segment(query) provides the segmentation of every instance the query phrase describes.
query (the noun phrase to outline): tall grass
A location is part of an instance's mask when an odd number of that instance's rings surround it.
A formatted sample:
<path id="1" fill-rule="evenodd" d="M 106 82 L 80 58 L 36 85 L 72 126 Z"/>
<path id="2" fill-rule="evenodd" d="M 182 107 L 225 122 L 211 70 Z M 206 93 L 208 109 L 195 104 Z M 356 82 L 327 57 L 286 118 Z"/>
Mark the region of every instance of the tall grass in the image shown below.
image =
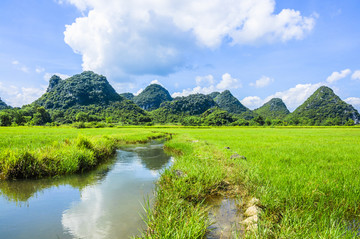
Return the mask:
<path id="1" fill-rule="evenodd" d="M 314 128 L 237 128 L 233 127 L 205 128 L 159 127 L 154 134 L 154 128 L 85 129 L 81 130 L 64 128 L 0 128 L 0 170 L 2 178 L 25 177 L 36 177 L 48 175 L 67 174 L 89 169 L 111 155 L 119 144 L 141 141 L 171 133 L 177 134 L 173 140 L 166 142 L 166 148 L 173 153 L 178 155 L 171 169 L 165 170 L 156 186 L 156 200 L 153 207 L 146 206 L 147 213 L 146 222 L 149 228 L 142 236 L 146 238 L 203 238 L 209 225 L 204 200 L 213 195 L 230 193 L 242 196 L 254 196 L 260 199 L 262 211 L 260 218 L 258 230 L 245 236 L 252 238 L 354 238 L 358 234 L 360 218 L 360 128 Z M 235 153 L 247 157 L 234 159 L 229 158 Z"/>
<path id="2" fill-rule="evenodd" d="M 208 219 L 206 206 L 203 202 L 209 197 L 217 195 L 226 188 L 225 178 L 227 178 L 224 166 L 225 164 L 220 155 L 214 155 L 210 144 L 194 142 L 184 135 L 178 135 L 170 141 L 166 142 L 165 147 L 169 152 L 177 153 L 176 160 L 171 168 L 164 171 L 156 186 L 156 201 L 153 207 L 146 206 L 146 223 L 149 229 L 141 236 L 144 238 L 204 238 L 211 223 Z"/>
<path id="3" fill-rule="evenodd" d="M 198 153 L 203 165 L 208 165 L 207 149 L 215 154 L 221 152 L 224 156 L 228 165 L 227 180 L 246 188 L 247 192 L 260 199 L 263 210 L 260 219 L 259 229 L 253 234 L 249 234 L 248 237 L 273 238 L 353 238 L 358 234 L 360 215 L 360 130 L 356 128 L 215 128 L 211 129 L 173 129 L 169 131 L 182 135 L 188 135 L 194 139 L 210 144 L 208 148 Z M 235 153 L 246 156 L 246 160 L 236 159 L 228 162 L 229 157 Z M 199 172 L 190 159 L 184 167 L 194 172 Z M 218 170 L 214 166 L 211 170 Z"/>
<path id="4" fill-rule="evenodd" d="M 89 135 L 98 135 L 92 136 L 78 135 L 79 131 L 74 128 L 69 131 L 65 128 L 65 134 L 54 135 L 60 129 L 52 128 L 36 128 L 40 133 L 27 128 L 21 128 L 32 134 L 20 133 L 17 128 L 8 129 L 0 128 L 1 133 L 0 138 L 6 138 L 7 132 L 15 131 L 16 134 L 11 142 L 8 138 L 9 147 L 5 147 L 3 142 L 0 154 L 0 179 L 31 178 L 38 178 L 48 176 L 71 174 L 86 171 L 95 167 L 100 163 L 114 155 L 116 148 L 122 144 L 142 142 L 145 142 L 153 138 L 166 137 L 165 133 L 158 133 L 146 130 L 142 133 L 137 130 L 133 130 L 125 129 L 124 131 L 111 129 L 113 131 L 103 130 L 96 131 L 88 130 L 80 131 Z M 42 133 L 46 133 L 40 144 L 33 144 L 37 139 L 42 137 Z M 23 137 L 33 139 L 25 144 L 24 140 L 18 140 Z M 69 138 L 63 138 L 71 132 L 73 132 Z M 101 136 L 101 132 L 106 132 L 107 135 Z"/>

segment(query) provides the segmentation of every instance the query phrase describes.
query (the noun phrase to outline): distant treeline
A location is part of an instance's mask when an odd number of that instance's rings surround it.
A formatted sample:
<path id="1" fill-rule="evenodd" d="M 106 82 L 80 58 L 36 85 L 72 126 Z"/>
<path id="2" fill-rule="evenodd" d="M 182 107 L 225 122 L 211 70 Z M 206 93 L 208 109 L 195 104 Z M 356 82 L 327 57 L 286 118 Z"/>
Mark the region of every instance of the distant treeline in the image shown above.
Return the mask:
<path id="1" fill-rule="evenodd" d="M 212 108 L 200 115 L 196 116 L 191 116 L 183 114 L 167 114 L 163 112 L 155 111 L 149 112 L 144 115 L 133 114 L 125 112 L 120 115 L 115 111 L 104 111 L 102 107 L 91 107 L 86 111 L 72 112 L 57 110 L 48 111 L 43 106 L 30 105 L 22 108 L 5 109 L 0 111 L 0 126 L 33 126 L 37 125 L 56 126 L 67 124 L 77 127 L 102 127 L 118 125 L 140 125 L 171 124 L 189 126 L 343 126 L 353 126 L 355 123 L 352 119 L 344 120 L 340 118 L 327 118 L 326 120 L 303 118 L 292 118 L 288 120 L 264 118 L 263 116 L 259 115 L 251 119 L 244 119 L 242 115 L 232 114 L 218 108 Z"/>

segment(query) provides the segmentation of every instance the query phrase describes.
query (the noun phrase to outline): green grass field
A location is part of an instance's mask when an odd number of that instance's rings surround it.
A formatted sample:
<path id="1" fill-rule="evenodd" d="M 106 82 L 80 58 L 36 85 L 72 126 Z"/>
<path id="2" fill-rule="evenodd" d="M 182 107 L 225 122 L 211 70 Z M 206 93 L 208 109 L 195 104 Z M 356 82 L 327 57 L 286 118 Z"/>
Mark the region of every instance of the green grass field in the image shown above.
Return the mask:
<path id="1" fill-rule="evenodd" d="M 259 197 L 262 210 L 258 229 L 252 233 L 248 233 L 246 237 L 271 238 L 354 238 L 358 232 L 360 219 L 360 128 L 286 128 L 238 128 L 234 127 L 204 128 L 117 128 L 91 129 L 19 127 L 20 128 L 0 128 L 0 144 L 1 156 L 6 152 L 27 149 L 34 153 L 51 148 L 56 151 L 63 147 L 56 146 L 70 141 L 79 151 L 79 141 L 83 138 L 88 139 L 91 145 L 102 145 L 102 151 L 109 143 L 97 143 L 99 139 L 121 139 L 121 142 L 134 142 L 156 136 L 162 136 L 160 132 L 176 134 L 165 145 L 168 151 L 176 155 L 176 160 L 173 166 L 162 174 L 157 187 L 157 199 L 153 208 L 147 207 L 147 219 L 148 229 L 143 236 L 149 238 L 200 238 L 204 236 L 209 223 L 206 212 L 202 204 L 205 199 L 214 195 L 230 195 L 243 198 Z M 229 159 L 235 153 L 245 156 L 247 159 Z M 6 163 L 7 157 L 0 157 L 2 166 Z M 176 175 L 181 170 L 182 176 Z"/>
<path id="2" fill-rule="evenodd" d="M 112 128 L 100 129 L 86 129 L 62 128 L 28 127 L 13 127 L 11 128 L 0 128 L 0 179 L 33 178 L 70 174 L 86 171 L 95 167 L 115 154 L 116 148 L 123 144 L 145 142 L 152 138 L 165 137 L 165 133 L 158 133 L 148 129 L 130 128 L 116 129 Z"/>

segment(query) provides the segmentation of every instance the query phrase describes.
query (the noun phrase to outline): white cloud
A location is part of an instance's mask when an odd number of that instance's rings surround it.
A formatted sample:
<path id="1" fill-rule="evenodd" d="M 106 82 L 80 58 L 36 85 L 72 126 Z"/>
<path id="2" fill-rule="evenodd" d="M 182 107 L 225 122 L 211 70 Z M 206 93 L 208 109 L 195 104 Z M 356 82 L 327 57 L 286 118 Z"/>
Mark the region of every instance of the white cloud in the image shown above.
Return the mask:
<path id="1" fill-rule="evenodd" d="M 71 207 L 63 212 L 61 220 L 63 227 L 75 237 L 80 238 L 101 239 L 110 237 L 111 227 L 112 225 L 109 221 L 109 217 L 106 217 L 106 210 L 110 210 L 106 207 L 109 207 L 109 203 L 111 203 L 104 198 L 105 193 L 103 192 L 101 187 L 94 187 L 88 186 L 81 191 L 81 197 L 79 201 L 71 205 Z"/>
<path id="2" fill-rule="evenodd" d="M 263 105 L 264 102 L 260 97 L 256 96 L 247 96 L 249 97 L 245 97 L 243 100 L 239 101 L 245 106 L 251 109 L 255 109 L 258 108 Z"/>
<path id="3" fill-rule="evenodd" d="M 228 89 L 235 89 L 240 88 L 242 87 L 241 82 L 237 79 L 233 78 L 229 73 L 224 73 L 221 80 L 217 85 L 216 83 L 213 76 L 212 75 L 202 76 L 196 76 L 195 81 L 197 86 L 191 89 L 192 88 L 185 89 L 181 92 L 176 92 L 172 94 L 172 97 L 185 96 L 187 96 L 191 94 L 201 93 L 202 94 L 208 94 L 215 91 L 222 91 Z"/>
<path id="4" fill-rule="evenodd" d="M 299 106 L 306 101 L 306 99 L 312 95 L 318 88 L 324 85 L 324 83 L 318 83 L 314 84 L 299 84 L 294 87 L 284 91 L 280 92 L 278 92 L 263 99 L 257 96 L 252 96 L 246 97 L 240 102 L 249 108 L 251 109 L 255 109 L 261 106 L 265 103 L 269 101 L 273 98 L 281 98 L 284 102 L 289 110 L 292 111 L 296 109 Z"/>
<path id="5" fill-rule="evenodd" d="M 144 1 L 140 0 L 127 1 L 123 0 L 65 0 L 77 7 L 84 15 L 76 19 L 74 23 L 66 26 L 64 41 L 75 51 L 83 56 L 83 70 L 91 70 L 108 75 L 137 74 L 141 75 L 148 74 L 165 75 L 178 70 L 185 63 L 185 55 L 197 46 L 211 48 L 215 48 L 222 44 L 224 39 L 230 39 L 231 44 L 251 44 L 261 42 L 286 41 L 293 39 L 301 39 L 314 28 L 315 16 L 303 17 L 300 12 L 290 9 L 283 9 L 276 15 L 275 10 L 275 0 L 200 0 L 196 1 L 188 0 L 179 1 L 153 0 Z"/>
<path id="6" fill-rule="evenodd" d="M 70 77 L 69 75 L 58 73 L 45 73 L 43 79 L 47 82 L 49 82 L 50 78 L 54 75 L 56 75 L 60 77 L 60 78 L 64 80 Z"/>
<path id="7" fill-rule="evenodd" d="M 360 70 L 356 70 L 352 75 L 351 79 L 352 78 L 354 80 L 360 80 Z"/>
<path id="8" fill-rule="evenodd" d="M 348 103 L 349 104 L 350 104 L 358 110 L 360 110 L 360 98 L 356 97 L 350 97 L 344 100 L 344 101 Z"/>
<path id="9" fill-rule="evenodd" d="M 213 86 L 205 87 L 197 86 L 191 89 L 185 89 L 181 92 L 176 92 L 172 94 L 173 99 L 174 98 L 180 96 L 187 96 L 191 94 L 198 94 L 196 93 L 207 94 L 211 93 L 218 90 Z"/>
<path id="10" fill-rule="evenodd" d="M 144 89 L 142 88 L 135 93 L 133 94 L 136 96 L 140 94 Z"/>
<path id="11" fill-rule="evenodd" d="M 25 65 L 20 63 L 19 61 L 15 60 L 11 62 L 12 64 L 13 66 L 14 64 L 15 69 L 16 69 L 25 73 L 29 73 L 30 71 L 29 67 L 25 66 Z"/>
<path id="12" fill-rule="evenodd" d="M 224 90 L 232 88 L 233 89 L 241 88 L 242 86 L 238 79 L 233 78 L 229 73 L 225 73 L 224 75 L 223 73 L 222 79 L 219 84 L 217 84 L 216 88 L 220 90 Z"/>
<path id="13" fill-rule="evenodd" d="M 344 78 L 350 74 L 351 74 L 351 70 L 350 69 L 346 69 L 339 72 L 334 72 L 328 77 L 326 81 L 329 83 L 333 83 L 339 80 Z"/>
<path id="14" fill-rule="evenodd" d="M 280 92 L 276 92 L 276 93 L 272 95 L 267 97 L 263 102 L 267 102 L 273 98 L 281 98 L 284 102 L 290 111 L 292 111 L 297 107 L 299 106 L 320 87 L 325 84 L 321 83 L 316 83 L 318 84 L 299 84 L 294 87 L 284 91 Z"/>
<path id="15" fill-rule="evenodd" d="M 41 67 L 36 67 L 35 72 L 40 74 L 41 73 L 45 71 L 45 69 Z"/>
<path id="16" fill-rule="evenodd" d="M 254 83 L 250 83 L 249 85 L 257 88 L 261 88 L 264 87 L 268 85 L 274 81 L 273 79 L 266 76 L 262 76 L 261 78 Z"/>
<path id="17" fill-rule="evenodd" d="M 163 86 L 158 80 L 153 80 L 149 83 L 152 84 L 157 84 Z"/>
<path id="18" fill-rule="evenodd" d="M 23 105 L 31 103 L 40 97 L 46 90 L 46 86 L 41 86 L 41 88 L 24 87 L 20 87 L 12 85 L 4 84 L 0 81 L 0 94 L 6 102 L 10 105 L 14 107 L 19 107 Z"/>

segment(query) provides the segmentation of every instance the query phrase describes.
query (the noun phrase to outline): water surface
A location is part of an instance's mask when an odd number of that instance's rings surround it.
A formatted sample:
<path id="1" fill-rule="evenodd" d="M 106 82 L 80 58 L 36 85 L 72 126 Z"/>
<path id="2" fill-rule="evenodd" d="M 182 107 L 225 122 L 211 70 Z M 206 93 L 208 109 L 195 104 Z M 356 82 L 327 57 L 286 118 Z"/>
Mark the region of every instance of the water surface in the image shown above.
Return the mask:
<path id="1" fill-rule="evenodd" d="M 143 212 L 142 206 L 146 197 L 152 197 L 155 182 L 161 171 L 171 163 L 171 157 L 165 154 L 161 143 L 157 142 L 143 145 L 130 146 L 117 151 L 116 157 L 108 163 L 89 173 L 51 179 L 7 181 L 0 182 L 0 237 L 9 239 L 36 238 L 43 239 L 60 238 L 126 238 L 139 233 L 139 229 L 144 228 L 141 216 Z"/>

